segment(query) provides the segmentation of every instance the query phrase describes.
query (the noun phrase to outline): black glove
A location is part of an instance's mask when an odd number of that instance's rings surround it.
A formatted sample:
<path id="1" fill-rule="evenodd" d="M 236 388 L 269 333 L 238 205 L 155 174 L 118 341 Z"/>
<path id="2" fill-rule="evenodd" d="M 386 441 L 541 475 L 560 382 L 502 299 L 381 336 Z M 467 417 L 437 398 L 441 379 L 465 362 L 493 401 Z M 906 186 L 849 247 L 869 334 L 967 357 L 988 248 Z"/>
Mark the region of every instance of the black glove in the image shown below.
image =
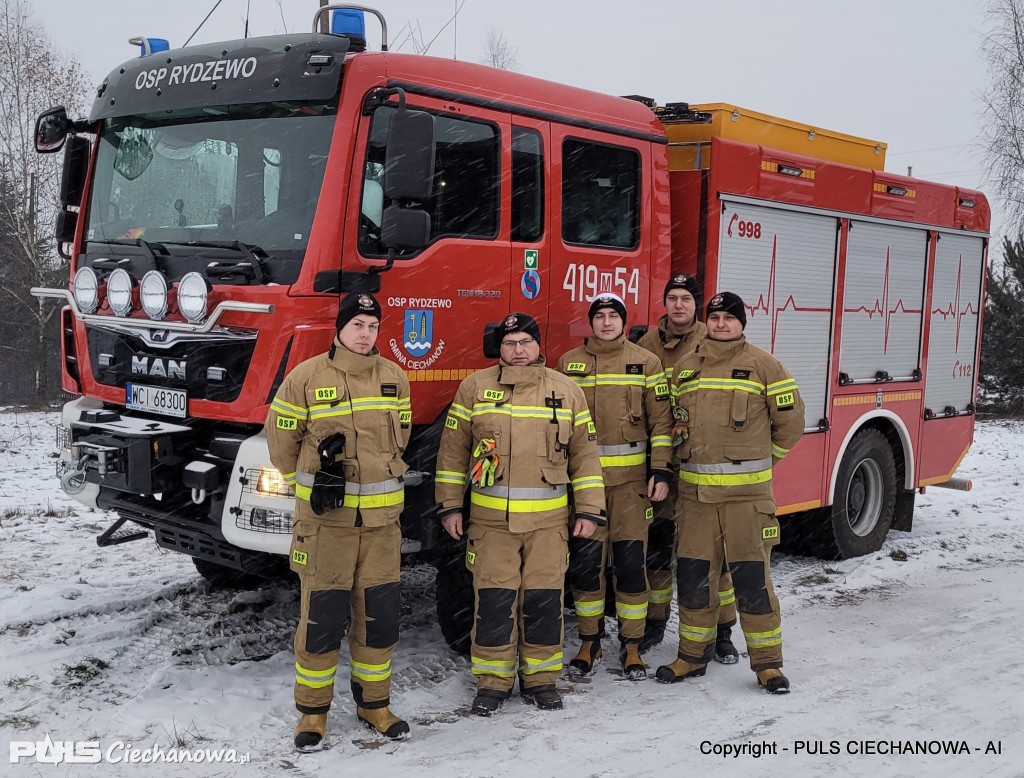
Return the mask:
<path id="1" fill-rule="evenodd" d="M 314 475 L 314 484 L 311 490 L 310 503 L 313 512 L 319 516 L 329 511 L 338 509 L 344 505 L 346 480 L 343 463 L 337 460 L 344 451 L 345 436 L 339 432 L 324 439 L 317 448 L 322 468 Z"/>

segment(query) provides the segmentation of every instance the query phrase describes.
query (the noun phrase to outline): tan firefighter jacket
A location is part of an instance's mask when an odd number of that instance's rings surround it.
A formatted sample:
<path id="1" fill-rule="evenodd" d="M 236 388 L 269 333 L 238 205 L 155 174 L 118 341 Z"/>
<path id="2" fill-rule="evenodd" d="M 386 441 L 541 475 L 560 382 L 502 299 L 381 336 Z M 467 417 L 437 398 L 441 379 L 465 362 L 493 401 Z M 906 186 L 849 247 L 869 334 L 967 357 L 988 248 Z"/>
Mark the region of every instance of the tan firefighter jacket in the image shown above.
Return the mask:
<path id="1" fill-rule="evenodd" d="M 702 321 L 694 321 L 691 329 L 681 335 L 674 335 L 668 331 L 668 315 L 663 315 L 659 320 L 657 328 L 650 330 L 638 341 L 638 345 L 656 355 L 660 360 L 665 370 L 666 378 L 670 386 L 673 381 L 673 374 L 675 363 L 683 356 L 694 349 L 698 343 L 707 336 L 707 327 Z"/>
<path id="2" fill-rule="evenodd" d="M 356 526 L 357 508 L 364 526 L 375 527 L 398 521 L 405 500 L 402 477 L 408 468 L 401 457 L 409 440 L 411 420 L 409 382 L 404 372 L 395 364 L 381 357 L 376 348 L 366 357 L 347 350 L 336 340 L 330 351 L 301 363 L 287 375 L 270 407 L 265 428 L 272 464 L 281 472 L 285 482 L 294 485 L 296 494 L 296 521 L 307 519 L 339 526 Z M 309 503 L 313 479 L 320 466 L 317 445 L 335 432 L 345 434 L 342 464 L 346 478 L 344 506 L 317 517 Z"/>
<path id="3" fill-rule="evenodd" d="M 771 481 L 773 463 L 785 456 L 801 437 L 804 426 L 804 405 L 793 377 L 775 357 L 741 337 L 738 341 L 725 342 L 706 339 L 677 363 L 673 391 L 689 436 L 677 447 L 680 495 L 704 502 L 730 502 L 772 497 Z"/>
<path id="4" fill-rule="evenodd" d="M 647 479 L 647 451 L 651 456 L 651 470 L 672 473 L 672 464 L 670 392 L 661 363 L 656 356 L 622 337 L 610 342 L 591 337 L 585 344 L 564 354 L 558 362 L 558 370 L 568 376 L 583 390 L 597 430 L 599 453 L 606 485 L 615 485 Z"/>
<path id="5" fill-rule="evenodd" d="M 566 525 L 570 517 L 569 492 L 571 487 L 576 512 L 596 519 L 605 515 L 604 487 L 592 418 L 582 391 L 568 378 L 544 366 L 544 359 L 530 366 L 511 366 L 503 362 L 470 375 L 461 383 L 447 417 L 438 453 L 435 494 L 441 516 L 462 509 L 466 487 L 470 488 L 470 514 L 472 523 L 503 528 L 515 533 Z M 494 441 L 498 460 L 492 486 L 473 484 L 471 475 L 481 440 Z"/>

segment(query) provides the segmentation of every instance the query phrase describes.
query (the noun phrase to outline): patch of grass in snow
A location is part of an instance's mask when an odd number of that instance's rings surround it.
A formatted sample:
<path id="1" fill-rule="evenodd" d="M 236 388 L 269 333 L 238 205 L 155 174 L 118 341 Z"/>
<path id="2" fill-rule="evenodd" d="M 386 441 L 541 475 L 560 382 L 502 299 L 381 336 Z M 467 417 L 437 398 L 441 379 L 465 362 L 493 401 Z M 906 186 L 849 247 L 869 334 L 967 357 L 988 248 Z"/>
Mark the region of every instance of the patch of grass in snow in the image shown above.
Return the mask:
<path id="1" fill-rule="evenodd" d="M 31 729 L 35 727 L 40 723 L 39 719 L 33 716 L 25 716 L 17 714 L 11 715 L 0 714 L 0 728 L 7 728 L 25 730 Z"/>
<path id="2" fill-rule="evenodd" d="M 821 585 L 829 583 L 831 579 L 823 573 L 817 572 L 802 577 L 796 580 L 796 585 L 801 586 L 812 586 Z"/>
<path id="3" fill-rule="evenodd" d="M 48 500 L 45 506 L 30 507 L 24 506 L 8 506 L 3 509 L 2 516 L 3 519 L 10 519 L 23 517 L 71 518 L 77 516 L 77 512 L 75 508 L 70 506 L 60 507 L 54 507 Z"/>
<path id="4" fill-rule="evenodd" d="M 63 665 L 64 678 L 58 681 L 65 696 L 74 690 L 81 688 L 101 674 L 105 670 L 110 667 L 104 660 L 91 656 L 84 659 L 76 665 Z"/>
<path id="5" fill-rule="evenodd" d="M 26 687 L 31 686 L 30 681 L 37 676 L 13 676 L 8 678 L 4 681 L 4 685 L 15 690 L 19 690 Z"/>
<path id="6" fill-rule="evenodd" d="M 194 720 L 192 722 L 190 726 L 183 729 L 179 729 L 178 723 L 172 719 L 172 726 L 170 732 L 164 727 L 165 735 L 172 746 L 182 749 L 186 748 L 195 743 L 209 742 L 209 738 L 199 732 Z"/>
<path id="7" fill-rule="evenodd" d="M 842 571 L 838 569 L 830 567 L 825 567 L 823 572 L 828 575 L 842 575 Z"/>
<path id="8" fill-rule="evenodd" d="M 908 560 L 908 556 L 907 552 L 899 548 L 897 548 L 892 550 L 889 554 L 890 558 L 895 561 L 899 562 L 903 562 Z"/>

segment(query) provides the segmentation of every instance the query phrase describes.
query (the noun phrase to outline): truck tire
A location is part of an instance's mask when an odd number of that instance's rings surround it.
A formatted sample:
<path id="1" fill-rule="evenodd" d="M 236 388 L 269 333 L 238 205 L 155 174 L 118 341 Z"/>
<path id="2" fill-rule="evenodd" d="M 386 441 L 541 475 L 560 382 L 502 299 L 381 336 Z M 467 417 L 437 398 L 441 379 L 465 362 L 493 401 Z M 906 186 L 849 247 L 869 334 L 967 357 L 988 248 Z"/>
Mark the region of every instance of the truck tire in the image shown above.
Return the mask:
<path id="1" fill-rule="evenodd" d="M 474 596 L 472 577 L 465 564 L 465 541 L 458 544 L 448 541 L 443 543 L 436 560 L 436 589 L 435 593 L 437 617 L 444 638 L 448 646 L 454 651 L 465 656 L 469 655 L 471 642 L 470 635 L 473 624 Z"/>
<path id="2" fill-rule="evenodd" d="M 873 553 L 880 549 L 892 524 L 896 500 L 896 469 L 893 451 L 885 435 L 877 429 L 864 429 L 854 437 L 843 457 L 838 472 L 832 506 L 823 509 L 813 552 L 825 559 L 845 559 Z"/>
<path id="3" fill-rule="evenodd" d="M 284 577 L 288 571 L 287 562 L 281 558 L 267 554 L 251 571 L 244 571 L 221 565 L 205 558 L 191 557 L 197 572 L 213 586 L 220 588 L 252 590 L 267 583 Z"/>

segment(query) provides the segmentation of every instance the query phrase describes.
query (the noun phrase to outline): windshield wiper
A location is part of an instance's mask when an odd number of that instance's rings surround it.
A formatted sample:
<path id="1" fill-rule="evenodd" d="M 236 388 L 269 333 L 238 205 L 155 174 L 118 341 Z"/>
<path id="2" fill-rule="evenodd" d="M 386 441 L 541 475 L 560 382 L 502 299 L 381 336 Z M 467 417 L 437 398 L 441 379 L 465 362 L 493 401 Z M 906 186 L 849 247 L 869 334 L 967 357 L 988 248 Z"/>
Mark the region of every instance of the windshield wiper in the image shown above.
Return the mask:
<path id="1" fill-rule="evenodd" d="M 172 245 L 180 245 L 192 247 L 232 250 L 242 253 L 246 257 L 246 262 L 228 262 L 214 261 L 209 263 L 207 267 L 208 274 L 218 278 L 242 273 L 248 276 L 251 270 L 252 278 L 257 284 L 263 284 L 265 280 L 261 256 L 265 258 L 269 256 L 263 248 L 254 244 L 247 244 L 236 240 L 234 241 L 202 241 L 168 242 Z"/>
<path id="2" fill-rule="evenodd" d="M 160 270 L 157 258 L 157 252 L 164 256 L 169 253 L 163 244 L 156 242 L 150 242 L 140 238 L 134 239 L 91 240 L 86 243 L 101 243 L 112 245 L 136 246 L 145 250 L 149 263 L 147 270 Z M 94 261 L 93 266 L 103 270 L 114 269 L 122 265 L 125 258 L 118 259 L 102 258 Z"/>

